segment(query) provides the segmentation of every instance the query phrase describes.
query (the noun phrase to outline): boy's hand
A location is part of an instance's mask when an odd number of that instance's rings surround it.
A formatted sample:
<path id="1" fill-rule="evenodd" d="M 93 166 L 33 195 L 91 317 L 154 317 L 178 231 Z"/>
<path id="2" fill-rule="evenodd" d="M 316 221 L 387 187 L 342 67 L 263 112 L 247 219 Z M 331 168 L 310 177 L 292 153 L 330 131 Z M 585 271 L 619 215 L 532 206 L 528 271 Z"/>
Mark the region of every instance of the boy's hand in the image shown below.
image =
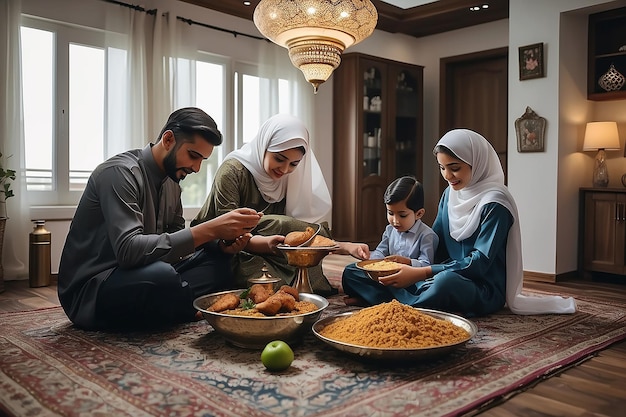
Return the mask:
<path id="1" fill-rule="evenodd" d="M 391 255 L 384 258 L 384 259 L 388 261 L 400 263 L 408 265 L 411 265 L 411 260 L 410 258 L 398 255 Z"/>
<path id="2" fill-rule="evenodd" d="M 342 242 L 338 242 L 339 249 L 333 253 L 342 254 L 348 254 L 358 259 L 363 260 L 369 259 L 370 253 L 368 245 L 364 243 Z"/>

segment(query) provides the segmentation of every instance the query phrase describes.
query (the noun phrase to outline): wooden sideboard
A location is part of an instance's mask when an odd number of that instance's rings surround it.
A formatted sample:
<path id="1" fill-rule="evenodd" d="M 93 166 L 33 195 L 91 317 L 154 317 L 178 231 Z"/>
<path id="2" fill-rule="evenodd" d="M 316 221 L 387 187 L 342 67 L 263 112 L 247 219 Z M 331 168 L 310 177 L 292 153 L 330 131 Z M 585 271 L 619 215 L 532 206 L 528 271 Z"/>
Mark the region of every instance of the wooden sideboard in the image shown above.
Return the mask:
<path id="1" fill-rule="evenodd" d="M 580 192 L 579 263 L 579 270 L 587 279 L 595 272 L 622 275 L 626 275 L 626 189 L 608 188 L 581 188 Z"/>

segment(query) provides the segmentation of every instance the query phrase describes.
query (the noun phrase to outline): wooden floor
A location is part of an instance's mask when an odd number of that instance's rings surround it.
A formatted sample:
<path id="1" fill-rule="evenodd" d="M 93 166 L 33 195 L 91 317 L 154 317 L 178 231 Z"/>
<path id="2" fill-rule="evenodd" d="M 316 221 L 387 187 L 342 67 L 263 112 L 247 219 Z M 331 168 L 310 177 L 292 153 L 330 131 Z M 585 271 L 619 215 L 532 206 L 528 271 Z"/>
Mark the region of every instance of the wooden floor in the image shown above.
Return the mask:
<path id="1" fill-rule="evenodd" d="M 582 416 L 586 417 L 597 416 L 622 416 L 626 407 L 626 340 L 613 345 L 594 356 L 547 379 L 543 380 L 480 412 L 471 414 L 492 417 L 507 417 Z M 30 289 L 27 281 L 7 281 L 5 285 L 5 292 L 0 294 L 0 311 L 18 311 L 59 305 L 55 286 Z M 600 283 L 580 280 L 555 284 L 534 282 L 525 283 L 525 287 L 558 292 L 558 287 L 562 287 L 571 293 L 591 295 L 620 303 L 626 304 L 626 282 L 622 284 Z"/>

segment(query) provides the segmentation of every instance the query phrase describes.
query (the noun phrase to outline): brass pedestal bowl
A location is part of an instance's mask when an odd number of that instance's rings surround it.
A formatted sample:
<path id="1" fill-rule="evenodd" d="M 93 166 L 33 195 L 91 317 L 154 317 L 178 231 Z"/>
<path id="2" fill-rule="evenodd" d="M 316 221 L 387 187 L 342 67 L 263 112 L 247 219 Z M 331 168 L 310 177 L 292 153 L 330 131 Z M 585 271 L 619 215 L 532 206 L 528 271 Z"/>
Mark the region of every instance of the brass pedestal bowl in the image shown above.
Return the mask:
<path id="1" fill-rule="evenodd" d="M 286 258 L 289 265 L 297 267 L 297 274 L 291 286 L 297 289 L 301 293 L 307 293 L 314 294 L 309 280 L 307 268 L 317 266 L 322 260 L 326 256 L 331 252 L 339 249 L 339 245 L 331 246 L 292 246 L 281 244 L 276 247 L 283 253 Z"/>

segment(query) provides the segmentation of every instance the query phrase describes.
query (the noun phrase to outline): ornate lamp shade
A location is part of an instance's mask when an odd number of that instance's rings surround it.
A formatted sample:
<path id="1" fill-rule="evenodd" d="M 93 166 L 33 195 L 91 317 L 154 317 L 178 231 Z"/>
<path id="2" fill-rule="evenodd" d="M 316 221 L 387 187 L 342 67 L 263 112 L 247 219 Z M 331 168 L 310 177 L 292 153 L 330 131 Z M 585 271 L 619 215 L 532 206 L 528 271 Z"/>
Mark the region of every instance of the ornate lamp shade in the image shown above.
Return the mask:
<path id="1" fill-rule="evenodd" d="M 293 65 L 302 71 L 307 81 L 312 84 L 316 93 L 320 84 L 326 81 L 341 62 L 341 55 L 346 48 L 359 42 L 372 34 L 378 19 L 378 13 L 370 0 L 261 0 L 255 9 L 253 19 L 255 24 L 261 33 L 276 44 L 287 48 Z"/>

